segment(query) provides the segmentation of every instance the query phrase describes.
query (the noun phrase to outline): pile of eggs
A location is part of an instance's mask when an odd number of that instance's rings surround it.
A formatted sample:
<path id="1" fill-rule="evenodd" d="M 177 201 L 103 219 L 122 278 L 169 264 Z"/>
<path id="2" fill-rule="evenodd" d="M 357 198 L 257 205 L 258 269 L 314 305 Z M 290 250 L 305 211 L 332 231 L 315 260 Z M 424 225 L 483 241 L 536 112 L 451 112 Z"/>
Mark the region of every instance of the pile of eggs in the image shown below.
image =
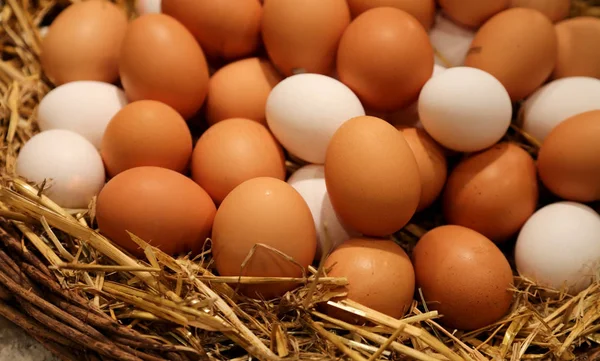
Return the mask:
<path id="1" fill-rule="evenodd" d="M 438 309 L 448 327 L 469 330 L 492 324 L 507 313 L 512 302 L 513 272 L 503 249 L 516 240 L 514 257 L 518 273 L 541 284 L 575 293 L 589 286 L 597 276 L 600 257 L 600 215 L 592 208 L 600 198 L 600 19 L 584 17 L 568 19 L 569 0 L 412 0 L 245 0 L 229 1 L 140 0 L 137 4 L 140 15 L 131 20 L 114 4 L 100 0 L 90 0 L 69 5 L 50 25 L 43 38 L 41 60 L 45 75 L 57 86 L 40 101 L 38 113 L 39 132 L 21 148 L 16 164 L 16 173 L 32 182 L 45 183 L 45 194 L 64 208 L 84 209 L 94 203 L 98 230 L 132 255 L 143 256 L 129 231 L 168 254 L 199 253 L 209 237 L 216 273 L 225 276 L 299 277 L 308 266 L 324 258 L 330 276 L 348 277 L 347 297 L 393 317 L 403 316 L 419 288 L 430 309 Z M 410 256 L 390 237 L 433 204 L 439 205 L 446 223 L 423 234 Z M 245 286 L 239 290 L 251 297 L 277 298 L 296 285 L 283 283 Z M 518 128 L 541 147 L 537 158 L 505 137 L 515 117 Z M 305 164 L 290 175 L 286 170 L 286 158 Z M 540 194 L 549 191 L 552 201 L 540 203 Z M 191 132 L 201 124 L 209 125 L 205 132 Z"/>

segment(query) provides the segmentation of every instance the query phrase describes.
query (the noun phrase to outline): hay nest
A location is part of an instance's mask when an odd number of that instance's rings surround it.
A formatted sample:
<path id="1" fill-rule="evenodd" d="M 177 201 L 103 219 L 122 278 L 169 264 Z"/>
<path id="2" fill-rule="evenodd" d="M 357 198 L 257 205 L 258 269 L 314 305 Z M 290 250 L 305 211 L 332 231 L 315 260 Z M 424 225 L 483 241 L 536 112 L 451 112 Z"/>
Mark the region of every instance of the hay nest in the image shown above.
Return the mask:
<path id="1" fill-rule="evenodd" d="M 20 326 L 62 360 L 235 360 L 395 360 L 404 358 L 431 361 L 517 360 L 522 359 L 600 360 L 600 282 L 573 296 L 542 288 L 527 280 L 516 278 L 514 303 L 509 316 L 487 328 L 467 333 L 445 329 L 436 322 L 440 316 L 416 300 L 405 318 L 397 320 L 350 301 L 331 301 L 342 294 L 346 279 L 327 277 L 326 270 L 311 268 L 306 278 L 293 279 L 299 287 L 278 300 L 266 301 L 245 298 L 235 291 L 236 284 L 279 282 L 283 279 L 219 277 L 212 273 L 209 249 L 193 259 L 186 257 L 175 259 L 149 246 L 143 240 L 131 236 L 145 250 L 146 260 L 133 259 L 94 230 L 93 204 L 89 210 L 64 210 L 43 195 L 44 184 L 32 186 L 13 176 L 15 157 L 23 143 L 36 133 L 36 106 L 52 85 L 44 78 L 38 59 L 40 44 L 39 28 L 69 3 L 50 0 L 6 0 L 0 14 L 0 119 L 0 170 L 0 314 Z M 422 232 L 439 224 L 435 208 L 421 222 L 409 225 L 395 237 L 409 251 Z M 316 305 L 323 302 L 361 316 L 369 325 L 358 327 L 318 312 Z M 577 1 L 573 8 L 573 15 L 600 15 L 600 1 Z M 519 139 L 526 148 L 535 154 L 536 148 L 514 127 L 508 137 Z M 117 1 L 131 13 L 132 4 L 127 1 Z"/>

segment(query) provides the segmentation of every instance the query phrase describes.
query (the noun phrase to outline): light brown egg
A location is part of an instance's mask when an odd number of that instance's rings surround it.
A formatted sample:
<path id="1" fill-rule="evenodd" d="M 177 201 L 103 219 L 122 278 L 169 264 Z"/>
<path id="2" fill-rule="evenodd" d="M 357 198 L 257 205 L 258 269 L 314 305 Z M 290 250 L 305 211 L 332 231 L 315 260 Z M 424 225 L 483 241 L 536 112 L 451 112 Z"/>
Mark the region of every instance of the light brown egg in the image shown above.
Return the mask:
<path id="1" fill-rule="evenodd" d="M 209 234 L 215 215 L 216 207 L 206 192 L 190 179 L 181 174 L 171 170 L 157 167 L 137 167 L 122 172 L 108 182 L 98 196 L 96 206 L 96 217 L 100 231 L 118 245 L 135 255 L 142 256 L 144 252 L 131 239 L 126 231 L 130 232 L 166 253 L 172 255 L 192 250 L 198 252 L 202 247 Z"/>
<path id="2" fill-rule="evenodd" d="M 535 162 L 527 152 L 513 143 L 502 142 L 482 152 L 473 155 L 461 161 L 449 175 L 443 197 L 443 204 L 444 216 L 449 223 L 463 226 L 474 230 L 498 243 L 505 241 L 518 232 L 535 210 L 538 198 L 538 191 Z"/>
<path id="3" fill-rule="evenodd" d="M 455 22 L 467 27 L 478 27 L 493 16 L 498 13 L 506 9 L 509 5 L 509 0 L 439 0 L 439 3 L 444 12 Z"/>
<path id="4" fill-rule="evenodd" d="M 585 202 L 600 201 L 600 111 L 596 110 L 576 115 L 564 121 L 554 128 L 545 139 L 539 151 L 537 165 L 541 180 L 548 189 L 561 198 L 572 201 Z"/>
<path id="5" fill-rule="evenodd" d="M 496 15 L 483 25 L 475 35 L 465 61 L 465 65 L 481 69 L 495 76 L 506 88 L 513 101 L 521 100 L 541 86 L 549 77 L 556 63 L 557 45 L 557 38 L 553 25 L 548 18 L 536 10 L 524 8 L 512 8 Z"/>
<path id="6" fill-rule="evenodd" d="M 113 83 L 119 78 L 118 63 L 121 46 L 127 26 L 126 14 L 118 7 L 110 2 L 102 0 L 91 0 L 93 1 L 78 2 L 69 6 L 57 16 L 50 26 L 47 34 L 43 39 L 41 45 L 41 64 L 45 74 L 57 85 L 79 80 L 92 80 Z"/>
<path id="7" fill-rule="evenodd" d="M 424 235 L 417 243 L 412 255 L 417 287 L 421 288 L 425 300 L 430 310 L 437 310 L 441 316 L 440 322 L 449 327 L 464 330 L 472 330 L 487 326 L 501 319 L 507 312 L 511 306 L 513 277 L 510 264 L 497 246 L 483 235 L 464 227 L 450 225 L 435 228 Z"/>
<path id="8" fill-rule="evenodd" d="M 229 276 L 298 277 L 302 276 L 302 271 L 298 264 L 306 270 L 313 260 L 316 250 L 316 231 L 310 209 L 300 194 L 292 187 L 285 182 L 274 178 L 262 177 L 249 180 L 239 185 L 227 196 L 217 211 L 212 232 L 212 253 L 216 268 L 220 275 Z M 252 297 L 260 296 L 268 299 L 282 295 L 287 291 L 294 288 L 297 284 L 278 283 L 269 285 L 243 286 L 239 290 Z M 252 257 L 248 258 L 249 253 L 254 249 Z M 255 246 L 259 243 L 270 247 Z M 292 257 L 297 264 L 287 258 Z M 246 261 L 245 268 L 241 265 Z"/>
<path id="9" fill-rule="evenodd" d="M 191 168 L 193 180 L 208 192 L 216 203 L 221 203 L 226 196 L 237 186 L 247 180 L 258 177 L 270 177 L 285 180 L 285 161 L 282 149 L 266 127 L 252 120 L 240 118 L 233 118 L 224 120 L 210 127 L 200 138 L 196 144 L 193 152 Z"/>
<path id="10" fill-rule="evenodd" d="M 510 0 L 510 7 L 521 7 L 534 9 L 540 11 L 550 19 L 550 21 L 555 22 L 562 20 L 568 16 L 570 12 L 571 4 L 571 0 Z"/>
<path id="11" fill-rule="evenodd" d="M 355 17 L 370 9 L 377 7 L 382 7 L 386 6 L 393 7 L 403 10 L 412 15 L 422 24 L 425 29 L 429 29 L 433 24 L 435 16 L 436 5 L 434 0 L 348 0 L 348 5 L 350 9 L 352 16 Z"/>
<path id="12" fill-rule="evenodd" d="M 340 37 L 350 22 L 350 14 L 346 0 L 330 0 L 326 1 L 318 0 L 265 0 L 263 8 L 262 35 L 265 47 L 270 59 L 279 70 L 288 77 L 298 70 L 303 69 L 303 71 L 310 73 L 330 74 L 334 68 L 335 57 Z"/>
<path id="13" fill-rule="evenodd" d="M 327 188 L 332 205 L 343 223 L 362 234 L 372 236 L 386 236 L 399 230 L 410 220 L 417 208 L 421 192 L 421 184 L 417 162 L 410 147 L 402 134 L 393 126 L 381 119 L 368 116 L 361 116 L 346 121 L 334 134 L 327 149 L 324 169 Z"/>
<path id="14" fill-rule="evenodd" d="M 433 50 L 426 31 L 416 19 L 404 11 L 389 7 L 379 7 L 367 11 L 358 16 L 348 27 L 344 33 L 340 42 L 337 59 L 337 70 L 340 80 L 352 89 L 360 99 L 365 107 L 379 111 L 395 111 L 407 106 L 417 99 L 419 93 L 424 84 L 432 76 L 434 59 Z"/>
<path id="15" fill-rule="evenodd" d="M 584 76 L 600 78 L 600 41 L 600 19 L 593 17 L 576 17 L 559 22 L 555 26 L 557 36 L 558 44 L 557 62 L 552 75 L 553 79 L 576 76 Z"/>
<path id="16" fill-rule="evenodd" d="M 267 98 L 274 86 L 281 81 L 282 77 L 275 68 L 268 60 L 259 58 L 248 58 L 231 63 L 216 71 L 210 79 L 208 87 L 208 95 L 206 103 L 206 116 L 209 124 L 214 124 L 219 121 L 230 118 L 240 117 L 254 120 L 266 126 L 265 110 Z"/>
<path id="17" fill-rule="evenodd" d="M 348 293 L 346 298 L 359 303 L 394 318 L 401 318 L 409 308 L 413 299 L 415 287 L 415 277 L 413 267 L 410 259 L 402 248 L 391 240 L 364 238 L 353 238 L 341 244 L 326 258 L 325 268 L 331 268 L 327 275 L 331 277 L 347 277 L 349 284 L 345 287 Z M 342 317 L 356 323 L 355 317 L 345 313 Z M 337 316 L 340 312 L 329 308 L 328 313 L 332 311 Z"/>
<path id="18" fill-rule="evenodd" d="M 161 11 L 166 14 L 172 16 L 182 23 L 195 37 L 208 57 L 212 59 L 219 59 L 230 60 L 250 55 L 256 51 L 260 42 L 260 27 L 262 15 L 261 3 L 257 0 L 218 1 L 212 0 L 162 0 Z"/>
<path id="19" fill-rule="evenodd" d="M 206 97 L 208 85 L 208 70 L 206 60 L 202 50 L 190 32 L 174 18 L 163 14 L 145 14 L 130 23 L 123 44 L 119 66 L 122 84 L 130 101 L 147 99 L 160 101 L 174 108 L 186 119 L 195 114 L 201 107 Z"/>

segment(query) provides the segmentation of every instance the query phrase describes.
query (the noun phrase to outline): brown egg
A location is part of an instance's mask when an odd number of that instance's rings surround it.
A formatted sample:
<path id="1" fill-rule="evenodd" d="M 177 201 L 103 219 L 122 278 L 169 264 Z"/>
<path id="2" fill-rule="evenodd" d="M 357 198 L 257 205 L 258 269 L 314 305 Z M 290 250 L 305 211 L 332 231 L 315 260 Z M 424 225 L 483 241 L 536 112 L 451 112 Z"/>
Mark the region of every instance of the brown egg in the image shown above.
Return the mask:
<path id="1" fill-rule="evenodd" d="M 497 321 L 505 315 L 509 309 L 512 301 L 512 294 L 511 290 L 513 278 L 512 271 L 509 263 L 501 251 L 486 237 L 465 227 L 449 225 L 435 228 L 424 235 L 417 243 L 412 255 L 417 287 L 421 288 L 429 309 L 436 310 L 442 315 L 439 321 L 449 327 L 464 330 L 472 330 L 487 326 Z"/>
<path id="2" fill-rule="evenodd" d="M 493 75 L 503 84 L 513 101 L 521 100 L 537 89 L 547 80 L 553 69 L 556 62 L 557 40 L 553 25 L 546 16 L 536 10 L 521 8 L 512 8 L 496 15 L 483 25 L 475 35 L 465 61 L 465 66 L 479 68 Z"/>
<path id="3" fill-rule="evenodd" d="M 284 181 L 275 178 L 262 177 L 249 180 L 241 184 L 229 193 L 217 211 L 212 232 L 212 253 L 216 268 L 220 275 L 227 276 L 302 277 L 301 266 L 306 270 L 314 258 L 316 250 L 316 231 L 310 209 L 300 194 Z M 260 296 L 268 299 L 282 295 L 287 291 L 294 288 L 298 284 L 279 283 L 273 284 L 241 287 L 240 290 L 251 297 Z M 247 257 L 253 249 L 253 256 Z M 257 246 L 258 243 L 268 246 Z M 292 258 L 295 262 L 290 261 L 288 257 Z"/>
<path id="4" fill-rule="evenodd" d="M 429 29 L 432 25 L 434 21 L 436 6 L 434 0 L 348 0 L 348 5 L 350 9 L 352 16 L 355 17 L 370 9 L 377 7 L 385 7 L 383 6 L 394 7 L 403 10 L 412 15 L 423 25 L 425 29 Z"/>
<path id="5" fill-rule="evenodd" d="M 346 289 L 348 293 L 346 298 L 359 303 L 394 318 L 401 318 L 410 307 L 413 299 L 415 287 L 415 277 L 412 263 L 403 249 L 391 240 L 385 240 L 365 238 L 355 238 L 344 242 L 327 257 L 325 264 L 325 268 L 331 268 L 327 275 L 331 277 L 346 277 L 349 283 Z M 343 318 L 356 323 L 356 317 L 345 314 Z M 328 312 L 332 311 L 337 316 L 340 312 L 329 308 Z"/>
<path id="6" fill-rule="evenodd" d="M 535 210 L 538 198 L 538 191 L 535 162 L 527 152 L 515 144 L 504 142 L 496 145 L 482 152 L 473 155 L 461 161 L 449 175 L 443 197 L 444 216 L 449 223 L 467 227 L 480 233 L 498 243 L 505 241 L 518 232 Z"/>
<path id="7" fill-rule="evenodd" d="M 552 75 L 553 79 L 576 76 L 584 76 L 600 78 L 600 48 L 598 45 L 600 42 L 600 19 L 593 17 L 576 17 L 559 22 L 555 26 L 558 42 L 557 62 Z"/>
<path id="8" fill-rule="evenodd" d="M 571 0 L 510 0 L 510 7 L 521 7 L 534 9 L 540 11 L 550 19 L 550 21 L 555 22 L 562 20 L 568 16 L 570 12 L 571 4 Z"/>
<path id="9" fill-rule="evenodd" d="M 220 122 L 210 127 L 200 138 L 196 144 L 192 158 L 192 179 L 208 192 L 216 203 L 221 203 L 226 196 L 237 186 L 247 180 L 258 177 L 270 177 L 285 180 L 285 161 L 282 149 L 266 127 L 252 120 L 240 118 L 231 118 Z"/>
<path id="10" fill-rule="evenodd" d="M 282 77 L 271 63 L 267 59 L 253 58 L 248 58 L 231 63 L 221 68 L 210 78 L 208 88 L 208 95 L 206 103 L 206 116 L 209 124 L 214 124 L 219 121 L 230 118 L 240 117 L 254 120 L 266 126 L 265 110 L 267 98 L 274 86 L 281 81 Z"/>
<path id="11" fill-rule="evenodd" d="M 478 27 L 493 16 L 498 13 L 506 9 L 509 5 L 509 0 L 439 0 L 439 3 L 445 14 L 455 22 L 467 27 Z"/>
<path id="12" fill-rule="evenodd" d="M 172 16 L 182 23 L 195 37 L 209 58 L 229 60 L 250 55 L 256 51 L 260 42 L 260 28 L 262 13 L 261 3 L 257 0 L 218 1 L 212 0 L 162 0 L 161 11 L 166 14 Z"/>
<path id="13" fill-rule="evenodd" d="M 576 115 L 564 121 L 555 127 L 545 139 L 539 151 L 537 165 L 541 180 L 548 189 L 559 197 L 572 201 L 585 202 L 600 201 L 600 111 L 596 110 Z"/>
<path id="14" fill-rule="evenodd" d="M 118 64 L 121 45 L 127 26 L 126 14 L 117 6 L 107 1 L 99 0 L 78 2 L 69 6 L 59 14 L 50 26 L 47 34 L 42 40 L 40 61 L 45 74 L 57 85 L 79 80 L 92 80 L 113 83 L 119 78 Z"/>
<path id="15" fill-rule="evenodd" d="M 420 200 L 416 211 L 420 211 L 426 208 L 434 202 L 440 194 L 446 181 L 447 175 L 447 163 L 445 155 L 445 150 L 436 142 L 422 129 L 406 127 L 397 125 L 396 127 L 400 130 L 411 149 L 417 162 L 421 183 L 421 191 Z"/>
<path id="16" fill-rule="evenodd" d="M 262 36 L 266 50 L 271 60 L 278 69 L 288 77 L 296 71 L 302 68 L 305 72 L 312 73 L 328 74 L 333 71 L 336 53 L 340 37 L 350 22 L 350 14 L 346 0 L 289 0 L 285 1 L 275 0 L 265 0 L 262 25 Z"/>
<path id="17" fill-rule="evenodd" d="M 361 116 L 346 121 L 334 134 L 328 146 L 324 168 L 327 188 L 332 205 L 343 223 L 361 233 L 370 236 L 386 236 L 398 231 L 409 221 L 416 211 L 421 192 L 421 184 L 417 162 L 404 136 L 393 126 L 381 119 L 368 116 Z"/>
<path id="18" fill-rule="evenodd" d="M 130 23 L 123 44 L 119 66 L 122 84 L 130 101 L 147 99 L 160 101 L 174 108 L 186 119 L 195 114 L 201 107 L 206 96 L 208 86 L 208 70 L 206 61 L 202 50 L 190 32 L 174 18 L 163 14 L 145 14 Z"/>
<path id="19" fill-rule="evenodd" d="M 181 174 L 171 170 L 157 167 L 137 167 L 122 172 L 108 182 L 98 196 L 96 206 L 96 217 L 100 231 L 121 247 L 137 256 L 143 255 L 143 251 L 131 239 L 126 231 L 130 232 L 166 253 L 173 255 L 192 250 L 197 251 L 201 249 L 210 232 L 216 210 L 215 206 L 207 193 L 190 179 Z"/>
<path id="20" fill-rule="evenodd" d="M 357 17 L 348 27 L 344 33 L 340 42 L 337 59 L 337 70 L 340 80 L 352 89 L 361 100 L 365 107 L 379 111 L 394 111 L 409 105 L 416 100 L 421 89 L 427 80 L 432 76 L 434 59 L 433 50 L 426 31 L 414 17 L 401 10 L 389 7 L 379 7 L 367 11 Z"/>

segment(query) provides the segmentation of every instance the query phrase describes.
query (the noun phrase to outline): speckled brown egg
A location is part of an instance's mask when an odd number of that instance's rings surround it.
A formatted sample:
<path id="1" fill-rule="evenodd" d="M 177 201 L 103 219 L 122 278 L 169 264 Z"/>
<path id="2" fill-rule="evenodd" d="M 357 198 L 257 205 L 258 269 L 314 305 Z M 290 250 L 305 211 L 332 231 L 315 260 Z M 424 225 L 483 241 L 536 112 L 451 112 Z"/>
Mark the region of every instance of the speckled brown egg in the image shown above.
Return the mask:
<path id="1" fill-rule="evenodd" d="M 190 32 L 180 23 L 172 17 L 162 14 L 145 14 L 130 23 L 123 44 L 119 64 L 119 69 L 123 86 L 130 101 L 143 100 L 155 100 L 160 101 L 174 108 L 186 119 L 195 114 L 201 107 L 206 97 L 208 85 L 208 67 L 202 50 Z"/>
<path id="2" fill-rule="evenodd" d="M 436 5 L 434 0 L 348 0 L 348 5 L 350 9 L 352 16 L 355 17 L 370 9 L 377 7 L 382 7 L 386 6 L 393 7 L 403 10 L 412 15 L 422 24 L 425 29 L 429 29 L 433 24 L 435 15 Z"/>
<path id="3" fill-rule="evenodd" d="M 47 34 L 42 40 L 40 61 L 45 74 L 57 85 L 79 80 L 93 80 L 111 83 L 117 80 L 119 76 L 118 65 L 121 44 L 125 35 L 127 24 L 126 14 L 113 3 L 102 0 L 91 0 L 93 1 L 78 2 L 69 6 L 57 16 L 50 26 Z"/>
<path id="4" fill-rule="evenodd" d="M 436 310 L 442 315 L 440 322 L 449 327 L 464 330 L 472 330 L 487 326 L 501 319 L 509 309 L 513 298 L 511 290 L 513 282 L 512 270 L 508 261 L 498 247 L 483 235 L 462 226 L 447 225 L 435 228 L 424 235 L 417 243 L 412 255 L 417 285 L 421 290 L 429 309 Z"/>
<path id="5" fill-rule="evenodd" d="M 564 121 L 554 128 L 545 139 L 539 151 L 537 165 L 541 180 L 550 191 L 562 198 L 570 201 L 589 202 L 600 200 L 600 111 L 596 110 L 578 114 Z"/>
<path id="6" fill-rule="evenodd" d="M 600 43 L 600 19 L 593 17 L 576 17 L 559 22 L 555 26 L 557 36 L 558 44 L 557 62 L 552 75 L 554 79 L 576 76 L 587 76 L 596 78 L 600 78 Z"/>
<path id="7" fill-rule="evenodd" d="M 444 216 L 449 223 L 464 226 L 476 231 L 496 242 L 504 242 L 519 231 L 522 226 L 535 211 L 538 198 L 538 189 L 535 163 L 532 157 L 524 150 L 514 143 L 502 142 L 482 152 L 470 156 L 460 162 L 449 175 L 443 197 L 443 204 Z"/>
<path id="8" fill-rule="evenodd" d="M 479 29 L 472 42 L 464 64 L 468 66 L 478 68 L 495 76 L 505 87 L 513 101 L 521 100 L 541 86 L 549 77 L 556 63 L 557 45 L 557 38 L 553 25 L 548 18 L 536 10 L 524 8 L 513 8 L 504 11 L 494 16 Z"/>
<path id="9" fill-rule="evenodd" d="M 454 21 L 464 26 L 471 27 L 478 27 L 494 15 L 506 9 L 509 5 L 509 0 L 439 0 L 439 3 L 444 12 Z"/>
<path id="10" fill-rule="evenodd" d="M 571 0 L 510 0 L 510 7 L 522 7 L 534 9 L 540 11 L 550 19 L 550 21 L 555 22 L 562 20 L 568 16 L 570 11 L 571 5 Z"/>
<path id="11" fill-rule="evenodd" d="M 407 12 L 392 7 L 379 7 L 367 11 L 358 16 L 348 27 L 344 33 L 340 42 L 337 58 L 337 70 L 339 79 L 356 93 L 365 107 L 378 111 L 395 111 L 407 106 L 416 100 L 423 85 L 432 76 L 434 59 L 433 52 L 427 33 L 419 22 Z"/>

